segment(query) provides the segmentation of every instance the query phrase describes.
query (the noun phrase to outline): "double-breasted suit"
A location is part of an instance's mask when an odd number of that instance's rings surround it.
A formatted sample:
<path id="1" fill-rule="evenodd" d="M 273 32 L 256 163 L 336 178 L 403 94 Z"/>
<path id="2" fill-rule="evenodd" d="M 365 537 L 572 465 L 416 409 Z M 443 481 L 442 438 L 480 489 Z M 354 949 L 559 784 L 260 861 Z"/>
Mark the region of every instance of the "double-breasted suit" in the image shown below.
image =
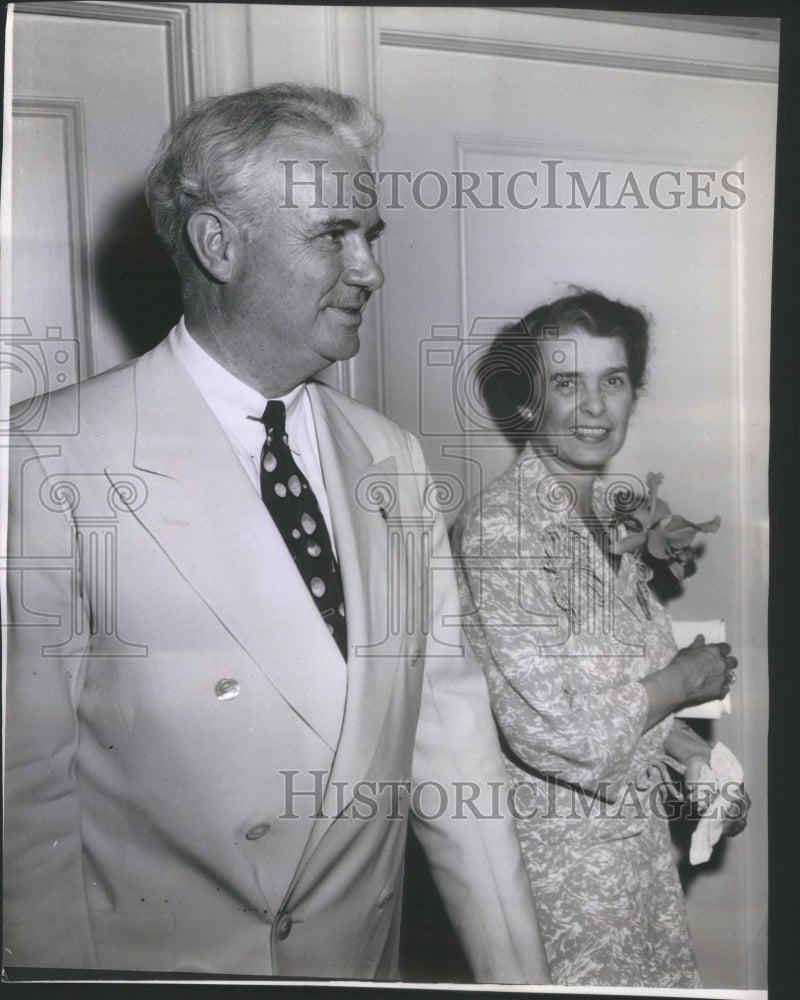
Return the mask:
<path id="1" fill-rule="evenodd" d="M 510 820 L 464 805 L 464 787 L 477 786 L 484 804 L 505 779 L 481 672 L 461 649 L 456 593 L 443 522 L 433 514 L 424 462 L 415 439 L 385 418 L 320 383 L 308 386 L 344 588 L 350 652 L 345 664 L 275 527 L 212 413 L 166 341 L 137 361 L 46 398 L 46 425 L 66 434 L 26 435 L 27 410 L 18 412 L 9 492 L 8 653 L 6 720 L 5 965 L 372 978 L 396 976 L 406 820 L 410 811 L 478 980 L 506 982 L 538 978 L 533 904 Z"/>

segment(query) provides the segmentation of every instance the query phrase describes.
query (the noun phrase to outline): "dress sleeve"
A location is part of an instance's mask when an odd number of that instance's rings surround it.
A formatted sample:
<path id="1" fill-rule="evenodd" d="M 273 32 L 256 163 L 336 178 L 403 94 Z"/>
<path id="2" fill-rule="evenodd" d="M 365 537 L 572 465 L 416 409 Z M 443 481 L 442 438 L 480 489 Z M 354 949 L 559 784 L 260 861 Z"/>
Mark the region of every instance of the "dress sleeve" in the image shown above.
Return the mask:
<path id="1" fill-rule="evenodd" d="M 495 717 L 508 748 L 526 767 L 614 799 L 640 763 L 637 749 L 643 734 L 648 706 L 645 688 L 616 667 L 615 658 L 578 645 L 567 656 L 556 640 L 564 628 L 564 615 L 556 604 L 544 569 L 519 562 L 520 543 L 504 507 L 469 516 L 457 527 L 454 538 L 466 632 L 487 678 Z"/>
<path id="2" fill-rule="evenodd" d="M 668 755 L 668 762 L 677 771 L 684 773 L 689 758 L 694 754 L 709 759 L 712 745 L 704 739 L 686 722 L 682 719 L 673 716 L 672 724 L 665 741 L 665 748 Z"/>

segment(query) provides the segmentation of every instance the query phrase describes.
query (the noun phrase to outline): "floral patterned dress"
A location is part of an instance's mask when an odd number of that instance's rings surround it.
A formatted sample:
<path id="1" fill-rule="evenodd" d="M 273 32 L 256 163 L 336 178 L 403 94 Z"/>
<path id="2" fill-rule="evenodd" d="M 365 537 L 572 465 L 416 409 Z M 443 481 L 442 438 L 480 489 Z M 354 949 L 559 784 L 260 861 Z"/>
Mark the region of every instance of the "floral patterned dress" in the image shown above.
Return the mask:
<path id="1" fill-rule="evenodd" d="M 571 513 L 572 499 L 528 446 L 513 465 L 467 506 L 453 533 L 468 637 L 485 672 L 505 753 L 513 810 L 555 984 L 685 988 L 700 987 L 680 883 L 673 858 L 663 791 L 668 778 L 664 740 L 673 724 L 671 716 L 642 734 L 648 710 L 647 694 L 639 679 L 667 664 L 676 651 L 668 613 L 650 594 L 640 564 L 632 554 L 617 560 L 604 554 L 594 531 Z M 603 497 L 609 481 L 598 476 L 593 493 L 595 513 L 608 524 Z"/>

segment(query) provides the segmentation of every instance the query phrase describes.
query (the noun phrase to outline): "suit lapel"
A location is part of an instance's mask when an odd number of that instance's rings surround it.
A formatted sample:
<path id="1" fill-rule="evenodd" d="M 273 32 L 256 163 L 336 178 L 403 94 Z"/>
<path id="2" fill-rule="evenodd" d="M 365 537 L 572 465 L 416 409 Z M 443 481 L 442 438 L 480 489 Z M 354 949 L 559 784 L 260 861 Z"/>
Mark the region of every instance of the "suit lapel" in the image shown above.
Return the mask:
<path id="1" fill-rule="evenodd" d="M 279 534 L 218 423 L 167 342 L 138 361 L 135 373 L 137 425 L 133 465 L 147 482 L 147 500 L 133 513 L 240 646 L 248 652 L 272 685 L 332 751 L 338 743 L 344 707 L 345 673 L 340 655 Z M 276 630 L 275 623 L 287 623 L 285 628 Z M 115 470 L 106 471 L 113 482 Z"/>
<path id="2" fill-rule="evenodd" d="M 344 723 L 331 774 L 325 812 L 332 818 L 351 799 L 355 783 L 363 778 L 378 747 L 398 665 L 401 636 L 387 634 L 389 617 L 387 610 L 390 592 L 387 525 L 379 507 L 369 501 L 368 486 L 383 481 L 396 491 L 396 461 L 392 455 L 375 462 L 360 435 L 324 387 L 312 383 L 310 390 L 325 484 L 330 504 L 345 594 L 350 651 Z M 312 849 L 328 827 L 323 821 L 313 833 L 308 849 Z M 376 656 L 382 657 L 376 667 Z"/>

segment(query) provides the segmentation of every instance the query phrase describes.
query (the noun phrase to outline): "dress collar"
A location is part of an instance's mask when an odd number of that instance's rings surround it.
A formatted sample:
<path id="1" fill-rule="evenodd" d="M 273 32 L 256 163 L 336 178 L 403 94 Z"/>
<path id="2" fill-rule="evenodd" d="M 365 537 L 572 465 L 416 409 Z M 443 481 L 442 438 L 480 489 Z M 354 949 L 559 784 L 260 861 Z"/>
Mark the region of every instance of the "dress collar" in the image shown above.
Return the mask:
<path id="1" fill-rule="evenodd" d="M 577 531 L 584 532 L 588 530 L 583 520 L 574 513 L 575 498 L 569 484 L 549 468 L 531 444 L 527 443 L 518 457 L 516 466 L 521 502 L 538 521 L 562 523 Z M 634 477 L 605 472 L 585 474 L 594 478 L 592 490 L 592 512 L 605 523 L 614 518 L 613 498 L 618 491 L 634 490 L 637 482 Z"/>

